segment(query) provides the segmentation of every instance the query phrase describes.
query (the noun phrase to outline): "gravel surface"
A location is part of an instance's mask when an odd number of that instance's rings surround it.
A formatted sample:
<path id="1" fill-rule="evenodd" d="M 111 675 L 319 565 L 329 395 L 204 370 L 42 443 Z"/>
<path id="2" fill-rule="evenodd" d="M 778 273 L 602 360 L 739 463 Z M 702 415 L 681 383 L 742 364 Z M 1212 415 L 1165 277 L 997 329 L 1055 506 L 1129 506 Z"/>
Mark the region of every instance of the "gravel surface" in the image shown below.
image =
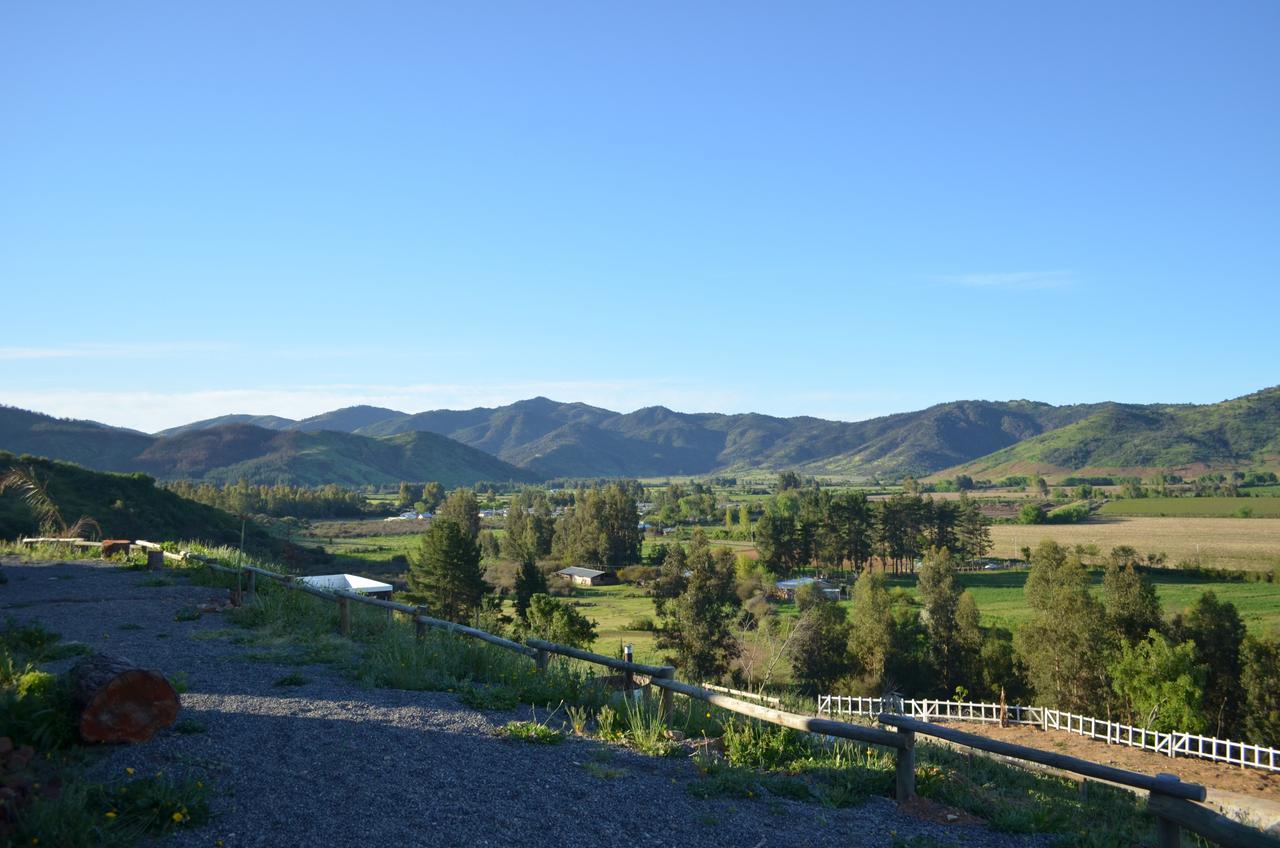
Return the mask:
<path id="1" fill-rule="evenodd" d="M 214 788 L 212 824 L 165 840 L 171 846 L 484 846 L 747 846 L 888 846 L 896 843 L 997 848 L 1050 845 L 1050 838 L 995 833 L 984 828 L 932 824 L 901 812 L 890 798 L 874 798 L 859 807 L 838 809 L 777 799 L 697 799 L 687 790 L 697 773 L 687 760 L 650 758 L 581 738 L 548 747 L 501 739 L 494 732 L 512 718 L 529 718 L 529 707 L 507 713 L 481 712 L 464 706 L 451 694 L 361 688 L 329 668 L 285 666 L 245 660 L 248 649 L 223 638 L 192 638 L 231 626 L 216 613 L 183 623 L 173 618 L 178 609 L 219 596 L 219 590 L 188 585 L 179 577 L 169 586 L 147 586 L 153 575 L 89 563 L 20 564 L 0 563 L 8 582 L 0 587 L 0 616 L 38 622 L 70 639 L 188 680 L 180 718 L 199 721 L 207 731 L 185 735 L 170 730 L 141 745 L 111 749 L 90 768 L 94 779 L 113 779 L 126 769 L 200 777 Z M 300 671 L 310 682 L 286 689 L 273 684 L 282 676 Z"/>

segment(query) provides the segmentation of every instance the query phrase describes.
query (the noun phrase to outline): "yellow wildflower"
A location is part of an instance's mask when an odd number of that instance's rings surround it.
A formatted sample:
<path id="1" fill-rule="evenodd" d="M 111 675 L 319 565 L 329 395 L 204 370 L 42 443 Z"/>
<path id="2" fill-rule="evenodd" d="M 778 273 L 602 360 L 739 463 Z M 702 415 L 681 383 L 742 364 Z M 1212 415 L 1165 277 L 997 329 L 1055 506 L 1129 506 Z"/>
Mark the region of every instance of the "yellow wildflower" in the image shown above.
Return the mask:
<path id="1" fill-rule="evenodd" d="M 135 769 L 132 767 L 126 767 L 125 771 L 126 773 L 127 774 L 132 775 L 135 773 Z"/>
<path id="2" fill-rule="evenodd" d="M 106 812 L 105 817 L 109 819 L 113 819 L 117 817 L 117 813 L 113 810 Z"/>
<path id="3" fill-rule="evenodd" d="M 172 819 L 175 823 L 179 823 L 183 821 L 184 817 L 183 813 L 179 811 L 175 811 L 172 815 Z"/>

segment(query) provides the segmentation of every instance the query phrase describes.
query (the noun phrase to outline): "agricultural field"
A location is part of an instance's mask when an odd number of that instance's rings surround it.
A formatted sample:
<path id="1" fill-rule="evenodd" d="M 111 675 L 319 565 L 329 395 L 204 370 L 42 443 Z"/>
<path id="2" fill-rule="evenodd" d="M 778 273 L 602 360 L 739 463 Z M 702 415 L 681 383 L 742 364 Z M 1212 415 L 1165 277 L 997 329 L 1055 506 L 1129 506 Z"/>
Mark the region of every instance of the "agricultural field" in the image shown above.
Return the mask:
<path id="1" fill-rule="evenodd" d="M 1178 497 L 1174 498 L 1145 498 L 1110 501 L 1102 506 L 1098 513 L 1105 515 L 1196 517 L 1280 518 L 1280 497 Z"/>
<path id="2" fill-rule="evenodd" d="M 1079 524 L 1045 525 L 998 524 L 990 527 L 994 548 L 991 555 L 1015 559 L 1023 546 L 1034 546 L 1043 539 L 1051 539 L 1065 545 L 1096 545 L 1103 555 L 1115 546 L 1130 545 L 1142 553 L 1165 553 L 1170 566 L 1179 562 L 1198 562 L 1205 567 L 1239 570 L 1269 570 L 1280 565 L 1280 520 L 1224 518 L 1133 516 L 1100 516 Z"/>
<path id="3" fill-rule="evenodd" d="M 1280 584 L 1272 583 L 1216 580 L 1171 569 L 1149 572 L 1148 577 L 1154 585 L 1167 617 L 1186 610 L 1206 591 L 1213 591 L 1219 599 L 1235 605 L 1250 632 L 1260 635 L 1280 626 Z M 994 625 L 1016 630 L 1019 624 L 1027 620 L 1031 613 L 1025 602 L 1024 588 L 1028 570 L 965 573 L 958 576 L 958 582 L 972 593 L 980 611 L 983 625 Z M 916 596 L 916 576 L 889 577 L 889 586 L 902 588 Z M 1096 570 L 1093 574 L 1095 591 L 1101 591 L 1102 573 Z"/>

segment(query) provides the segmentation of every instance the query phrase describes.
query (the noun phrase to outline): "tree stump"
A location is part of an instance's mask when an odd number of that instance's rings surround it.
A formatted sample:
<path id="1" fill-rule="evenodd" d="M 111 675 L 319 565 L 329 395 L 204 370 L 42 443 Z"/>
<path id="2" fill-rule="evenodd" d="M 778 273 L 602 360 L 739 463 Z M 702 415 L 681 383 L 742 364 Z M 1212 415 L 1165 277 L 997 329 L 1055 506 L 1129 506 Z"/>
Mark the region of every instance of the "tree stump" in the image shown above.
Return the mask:
<path id="1" fill-rule="evenodd" d="M 137 668 L 127 660 L 94 653 L 77 663 L 69 674 L 72 699 L 78 715 L 78 727 L 81 738 L 86 742 L 140 742 L 149 739 L 156 731 L 170 726 L 175 722 L 180 706 L 178 693 L 160 671 Z"/>

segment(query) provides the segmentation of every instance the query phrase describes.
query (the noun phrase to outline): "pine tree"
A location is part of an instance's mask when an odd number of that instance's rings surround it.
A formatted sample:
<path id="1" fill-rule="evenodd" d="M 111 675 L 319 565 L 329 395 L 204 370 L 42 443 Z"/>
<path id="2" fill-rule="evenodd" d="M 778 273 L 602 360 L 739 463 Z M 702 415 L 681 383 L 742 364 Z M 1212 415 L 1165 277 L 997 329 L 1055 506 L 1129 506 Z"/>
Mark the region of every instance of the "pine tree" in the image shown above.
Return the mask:
<path id="1" fill-rule="evenodd" d="M 675 652 L 669 658 L 690 681 L 716 681 L 724 675 L 740 649 L 730 627 L 740 603 L 734 589 L 734 562 L 732 553 L 725 548 L 712 552 L 703 535 L 696 534 L 688 552 L 687 563 L 689 573 L 679 594 L 664 599 L 660 609 L 663 627 L 657 638 L 657 647 Z M 668 563 L 678 558 L 669 555 Z"/>
<path id="2" fill-rule="evenodd" d="M 515 604 L 517 615 L 522 619 L 526 619 L 531 597 L 536 594 L 546 594 L 548 590 L 545 576 L 531 559 L 525 559 L 520 565 L 514 584 Z"/>
<path id="3" fill-rule="evenodd" d="M 426 604 L 430 615 L 443 619 L 460 622 L 468 621 L 473 611 L 478 608 L 488 587 L 484 581 L 480 567 L 481 553 L 477 544 L 455 520 L 437 517 L 421 540 L 418 550 L 410 555 L 408 582 L 410 594 Z"/>

